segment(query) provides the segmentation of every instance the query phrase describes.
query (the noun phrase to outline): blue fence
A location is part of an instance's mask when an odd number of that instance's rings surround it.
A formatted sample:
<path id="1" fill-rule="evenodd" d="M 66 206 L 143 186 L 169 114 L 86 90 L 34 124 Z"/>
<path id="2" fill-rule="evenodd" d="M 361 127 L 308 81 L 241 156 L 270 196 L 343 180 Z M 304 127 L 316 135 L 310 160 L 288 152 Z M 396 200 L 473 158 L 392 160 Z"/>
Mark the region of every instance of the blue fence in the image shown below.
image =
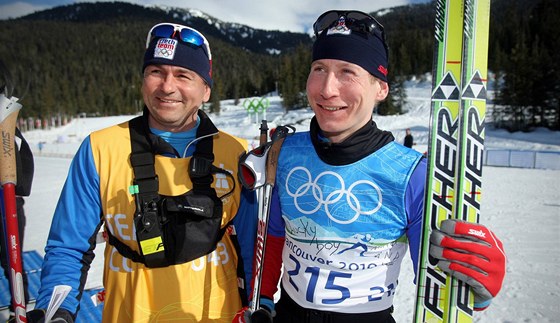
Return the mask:
<path id="1" fill-rule="evenodd" d="M 485 150 L 484 164 L 490 166 L 516 167 L 523 168 L 530 168 L 543 169 L 560 170 L 560 152 L 544 151 L 507 150 L 491 150 Z"/>

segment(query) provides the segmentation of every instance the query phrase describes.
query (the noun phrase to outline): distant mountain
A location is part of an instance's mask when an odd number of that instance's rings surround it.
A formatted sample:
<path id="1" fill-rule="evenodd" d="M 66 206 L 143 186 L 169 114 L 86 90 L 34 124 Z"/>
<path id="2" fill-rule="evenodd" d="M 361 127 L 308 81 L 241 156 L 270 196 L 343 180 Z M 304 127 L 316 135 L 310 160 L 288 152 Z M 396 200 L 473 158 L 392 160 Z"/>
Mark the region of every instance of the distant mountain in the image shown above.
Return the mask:
<path id="1" fill-rule="evenodd" d="M 98 2 L 94 3 L 78 3 L 54 8 L 34 13 L 20 18 L 22 20 L 66 21 L 85 23 L 94 23 L 117 20 L 122 22 L 133 21 L 151 21 L 155 23 L 164 21 L 175 22 L 188 25 L 202 32 L 205 36 L 214 37 L 237 47 L 241 47 L 255 53 L 272 54 L 279 54 L 302 43 L 310 43 L 311 39 L 308 35 L 302 33 L 262 30 L 249 27 L 241 24 L 225 22 L 197 10 L 158 6 L 146 7 L 125 2 Z"/>
<path id="2" fill-rule="evenodd" d="M 136 112 L 143 107 L 138 87 L 141 82 L 140 68 L 143 56 L 146 33 L 154 24 L 164 21 L 186 24 L 199 30 L 208 37 L 212 47 L 214 84 L 211 102 L 219 104 L 219 100 L 263 95 L 279 89 L 287 109 L 306 106 L 304 91 L 309 67 L 312 40 L 308 34 L 265 30 L 223 21 L 197 10 L 167 7 L 147 7 L 125 2 L 88 2 L 56 7 L 15 19 L 0 20 L 0 58 L 17 78 L 17 88 L 29 90 L 19 95 L 26 108 L 21 114 L 46 117 L 63 113 L 71 115 L 82 112 L 106 115 Z M 495 102 L 513 106 L 520 116 L 528 110 L 523 107 L 532 106 L 542 116 L 530 118 L 542 122 L 549 115 L 560 116 L 558 93 L 560 86 L 560 52 L 558 46 L 560 39 L 556 24 L 560 17 L 560 0 L 491 0 L 488 67 L 499 79 L 500 88 Z M 391 81 L 416 75 L 421 76 L 431 71 L 433 60 L 435 0 L 371 12 L 385 27 L 389 49 L 389 73 Z M 556 128 L 560 130 L 560 118 L 556 117 Z"/>

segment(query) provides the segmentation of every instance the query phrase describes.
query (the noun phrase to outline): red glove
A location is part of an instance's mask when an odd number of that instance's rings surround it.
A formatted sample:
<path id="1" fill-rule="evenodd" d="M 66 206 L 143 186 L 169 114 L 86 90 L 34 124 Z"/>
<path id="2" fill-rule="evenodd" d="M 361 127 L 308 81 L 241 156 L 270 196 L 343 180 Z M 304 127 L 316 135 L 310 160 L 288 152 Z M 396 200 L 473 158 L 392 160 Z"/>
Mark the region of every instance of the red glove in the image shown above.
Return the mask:
<path id="1" fill-rule="evenodd" d="M 492 298 L 496 296 L 501 289 L 505 273 L 506 256 L 501 242 L 494 234 L 483 225 L 454 219 L 443 220 L 439 230 L 434 230 L 430 237 L 430 255 L 439 260 L 437 266 L 447 273 L 471 286 L 475 299 L 475 310 L 484 310 L 490 303 Z"/>

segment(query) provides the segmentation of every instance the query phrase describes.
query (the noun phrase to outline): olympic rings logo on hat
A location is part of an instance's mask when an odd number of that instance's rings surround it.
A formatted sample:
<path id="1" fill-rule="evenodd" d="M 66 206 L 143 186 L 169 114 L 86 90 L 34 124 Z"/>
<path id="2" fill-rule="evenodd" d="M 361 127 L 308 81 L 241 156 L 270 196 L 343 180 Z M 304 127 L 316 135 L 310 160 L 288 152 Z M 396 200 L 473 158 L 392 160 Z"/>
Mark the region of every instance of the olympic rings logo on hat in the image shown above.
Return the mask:
<path id="1" fill-rule="evenodd" d="M 173 55 L 173 52 L 166 49 L 156 49 L 154 54 L 157 58 L 158 57 L 168 58 Z"/>
<path id="2" fill-rule="evenodd" d="M 156 45 L 154 49 L 154 58 L 162 58 L 166 59 L 173 60 L 176 51 L 177 45 L 177 40 L 171 39 L 165 39 L 163 38 L 158 40 Z"/>

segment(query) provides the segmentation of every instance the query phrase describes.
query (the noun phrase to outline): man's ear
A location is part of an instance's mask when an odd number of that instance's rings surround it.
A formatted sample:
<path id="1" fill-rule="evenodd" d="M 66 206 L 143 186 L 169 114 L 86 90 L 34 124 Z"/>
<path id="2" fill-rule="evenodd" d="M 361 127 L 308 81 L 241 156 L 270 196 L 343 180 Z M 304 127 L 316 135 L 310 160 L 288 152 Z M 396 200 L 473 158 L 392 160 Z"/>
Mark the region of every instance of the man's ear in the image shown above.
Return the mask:
<path id="1" fill-rule="evenodd" d="M 211 94 L 211 90 L 210 85 L 209 87 L 206 83 L 205 86 L 204 92 L 205 91 L 203 98 L 203 103 L 205 103 L 209 101 Z"/>
<path id="2" fill-rule="evenodd" d="M 389 86 L 387 82 L 382 81 L 378 80 L 378 83 L 380 87 L 379 91 L 377 93 L 377 98 L 376 96 L 377 101 L 381 101 L 385 100 L 388 95 L 389 91 Z"/>

